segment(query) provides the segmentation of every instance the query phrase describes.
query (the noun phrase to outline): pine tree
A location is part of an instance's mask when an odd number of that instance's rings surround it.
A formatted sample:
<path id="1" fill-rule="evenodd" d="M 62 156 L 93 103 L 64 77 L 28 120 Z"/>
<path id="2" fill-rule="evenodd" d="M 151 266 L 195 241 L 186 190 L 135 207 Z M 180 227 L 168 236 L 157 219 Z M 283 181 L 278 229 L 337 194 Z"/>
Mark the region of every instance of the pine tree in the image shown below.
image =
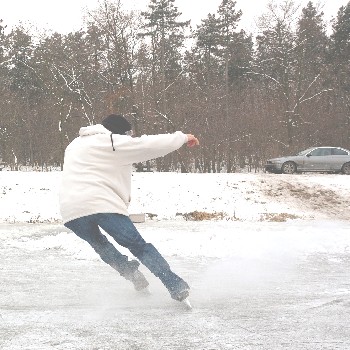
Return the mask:
<path id="1" fill-rule="evenodd" d="M 185 28 L 189 25 L 189 21 L 179 21 L 178 18 L 182 15 L 174 4 L 175 0 L 151 0 L 148 12 L 142 12 L 141 14 L 144 18 L 143 32 L 139 34 L 142 37 L 149 37 L 151 41 L 152 69 L 152 80 L 154 92 L 154 99 L 157 106 L 160 99 L 161 114 L 165 116 L 168 114 L 168 106 L 167 89 L 169 85 L 173 83 L 178 75 L 181 71 L 181 60 L 182 56 L 181 51 L 183 47 L 185 38 L 184 33 Z M 160 91 L 160 96 L 156 91 Z M 160 85 L 160 90 L 157 86 Z"/>
<path id="2" fill-rule="evenodd" d="M 8 79 L 8 67 L 6 55 L 6 50 L 7 42 L 6 44 L 7 39 L 5 34 L 5 30 L 6 26 L 4 25 L 2 20 L 0 18 L 0 87 L 1 91 L 5 86 L 6 82 Z"/>
<path id="3" fill-rule="evenodd" d="M 297 26 L 295 48 L 295 71 L 294 75 L 295 103 L 293 110 L 293 118 L 300 124 L 308 125 L 311 124 L 321 125 L 321 121 L 315 107 L 312 112 L 307 112 L 307 105 L 312 98 L 327 92 L 326 83 L 327 79 L 326 58 L 328 46 L 328 39 L 326 33 L 325 24 L 323 20 L 323 12 L 318 13 L 312 2 L 310 0 L 306 7 L 302 9 L 302 14 L 298 21 Z M 305 138 L 310 141 L 313 139 L 314 129 L 310 134 L 306 133 Z M 299 135 L 309 129 L 306 127 L 300 129 Z M 317 138 L 314 142 L 318 142 Z"/>
<path id="4" fill-rule="evenodd" d="M 323 20 L 323 12 L 318 13 L 312 2 L 310 0 L 306 7 L 302 9 L 302 15 L 298 22 L 296 37 L 296 48 L 297 58 L 299 61 L 301 72 L 304 76 L 313 76 L 318 75 L 325 62 L 326 55 L 328 44 L 328 39 L 326 33 L 325 24 Z"/>
<path id="5" fill-rule="evenodd" d="M 9 69 L 8 74 L 9 90 L 13 96 L 17 96 L 16 112 L 11 120 L 11 125 L 17 129 L 11 134 L 16 140 L 14 151 L 19 162 L 25 164 L 32 161 L 35 156 L 35 144 L 33 140 L 35 119 L 40 101 L 43 94 L 42 84 L 33 67 L 33 59 L 34 45 L 32 36 L 22 27 L 20 26 L 13 29 L 7 36 L 8 44 L 7 50 L 8 52 L 8 65 Z"/>
<path id="6" fill-rule="evenodd" d="M 333 25 L 333 32 L 331 36 L 332 44 L 331 51 L 332 55 L 336 58 L 345 59 L 343 60 L 349 59 L 350 55 L 350 2 L 345 6 L 343 6 L 339 9 L 336 20 Z"/>
<path id="7" fill-rule="evenodd" d="M 5 33 L 4 34 L 5 26 L 3 24 L 3 20 L 0 19 L 0 63 L 2 63 L 4 55 L 4 49 Z"/>
<path id="8" fill-rule="evenodd" d="M 6 86 L 7 88 L 8 71 L 6 63 L 5 51 L 6 45 L 5 40 L 6 38 L 4 30 L 5 30 L 5 25 L 4 27 L 3 22 L 0 18 L 0 94 L 2 97 L 0 101 L 1 118 L 0 121 L 0 161 L 8 161 L 8 153 L 7 148 L 8 142 L 10 129 L 8 121 L 6 117 L 6 105 L 10 102 L 6 99 L 7 91 Z"/>
<path id="9" fill-rule="evenodd" d="M 31 95 L 37 87 L 34 83 L 34 79 L 33 72 L 30 68 L 30 64 L 33 52 L 34 46 L 32 41 L 32 37 L 21 27 L 18 27 L 11 31 L 8 37 L 10 49 L 9 50 L 9 56 L 11 60 L 11 67 L 10 71 L 11 87 L 16 91 L 21 91 L 27 94 L 28 99 L 30 99 Z"/>
<path id="10" fill-rule="evenodd" d="M 197 40 L 196 45 L 199 60 L 204 65 L 205 69 L 204 74 L 205 78 L 204 85 L 209 86 L 213 83 L 214 75 L 217 75 L 218 65 L 218 56 L 220 37 L 220 32 L 219 21 L 214 14 L 208 14 L 207 18 L 201 21 L 201 25 L 197 26 L 197 30 L 195 31 L 194 36 Z"/>
<path id="11" fill-rule="evenodd" d="M 330 60 L 333 74 L 332 75 L 333 82 L 338 99 L 339 104 L 340 114 L 344 116 L 342 124 L 346 127 L 342 128 L 346 131 L 343 141 L 347 143 L 350 137 L 350 58 L 350 1 L 346 6 L 342 6 L 339 10 L 335 21 L 333 25 L 333 31 L 331 35 Z"/>
<path id="12" fill-rule="evenodd" d="M 231 52 L 234 50 L 234 44 L 237 40 L 237 35 L 236 30 L 238 23 L 241 18 L 242 14 L 241 10 L 236 11 L 236 2 L 231 0 L 222 0 L 218 10 L 218 14 L 220 37 L 220 41 L 219 55 L 223 61 L 223 70 L 225 85 L 225 102 L 226 118 L 229 114 L 229 93 L 230 81 L 229 76 Z"/>
<path id="13" fill-rule="evenodd" d="M 350 1 L 345 7 L 343 6 L 339 9 L 336 20 L 333 25 L 333 32 L 331 36 L 330 60 L 333 64 L 335 71 L 340 78 L 339 83 L 341 84 L 341 88 L 349 92 L 350 90 L 350 64 L 349 60 L 350 54 Z"/>

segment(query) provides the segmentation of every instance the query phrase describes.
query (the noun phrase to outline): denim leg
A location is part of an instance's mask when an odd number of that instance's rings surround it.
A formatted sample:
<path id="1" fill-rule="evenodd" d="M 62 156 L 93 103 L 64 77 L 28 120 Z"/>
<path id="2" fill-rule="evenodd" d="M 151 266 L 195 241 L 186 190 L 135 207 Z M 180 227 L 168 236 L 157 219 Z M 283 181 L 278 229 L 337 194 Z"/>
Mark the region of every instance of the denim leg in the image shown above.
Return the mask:
<path id="1" fill-rule="evenodd" d="M 189 288 L 186 282 L 184 281 L 171 270 L 169 265 L 167 262 L 153 245 L 145 241 L 137 230 L 135 226 L 132 222 L 129 217 L 118 214 L 107 213 L 105 214 L 97 214 L 99 218 L 97 222 L 100 227 L 115 239 L 117 243 L 126 248 L 146 266 L 155 276 L 159 278 L 172 295 L 180 289 Z"/>
<path id="2" fill-rule="evenodd" d="M 106 263 L 116 270 L 123 276 L 127 276 L 138 268 L 139 263 L 136 261 L 129 261 L 127 256 L 120 253 L 108 240 L 105 235 L 102 234 L 95 220 L 95 215 L 90 215 L 73 220 L 66 223 L 65 226 L 75 233 L 78 236 L 90 244 L 90 245 L 102 259 Z"/>
<path id="3" fill-rule="evenodd" d="M 152 273 L 158 277 L 158 275 L 165 271 L 170 270 L 170 266 L 153 245 L 145 241 L 136 228 L 130 219 L 130 218 L 124 215 L 108 213 L 106 214 L 98 214 L 98 225 L 105 231 L 115 239 L 118 244 L 129 249 L 131 253 L 141 261 Z"/>

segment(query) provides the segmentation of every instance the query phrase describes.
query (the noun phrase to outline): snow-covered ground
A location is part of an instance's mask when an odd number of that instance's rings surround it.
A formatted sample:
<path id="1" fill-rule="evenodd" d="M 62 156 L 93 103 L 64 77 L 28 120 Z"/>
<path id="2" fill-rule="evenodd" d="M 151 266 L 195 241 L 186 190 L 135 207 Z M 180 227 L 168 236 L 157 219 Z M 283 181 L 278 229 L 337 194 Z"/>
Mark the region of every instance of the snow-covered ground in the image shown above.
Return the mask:
<path id="1" fill-rule="evenodd" d="M 130 213 L 149 213 L 149 219 L 158 220 L 190 219 L 197 216 L 190 213 L 197 212 L 215 215 L 226 220 L 247 221 L 282 221 L 288 219 L 303 219 L 350 220 L 350 181 L 348 176 L 315 174 L 301 175 L 243 174 L 190 174 L 168 173 L 134 173 L 133 180 L 132 202 L 130 208 Z M 0 175 L 0 222 L 7 223 L 60 223 L 60 218 L 58 204 L 58 193 L 60 178 L 60 172 L 20 172 L 2 171 Z"/>
<path id="2" fill-rule="evenodd" d="M 8 350 L 27 349 L 39 350 L 176 349 L 240 349 L 249 350 L 350 349 L 350 236 L 349 227 L 350 181 L 348 176 L 316 174 L 298 175 L 248 174 L 199 174 L 137 173 L 133 174 L 132 213 L 148 213 L 146 222 L 136 225 L 146 240 L 153 243 L 167 258 L 173 268 L 191 284 L 191 300 L 195 310 L 188 313 L 172 300 L 158 280 L 142 268 L 151 285 L 152 295 L 146 298 L 137 295 L 129 284 L 101 261 L 87 244 L 61 225 L 57 201 L 60 173 L 11 172 L 3 171 L 0 176 L 0 349 Z M 212 220 L 194 221 L 205 217 Z"/>

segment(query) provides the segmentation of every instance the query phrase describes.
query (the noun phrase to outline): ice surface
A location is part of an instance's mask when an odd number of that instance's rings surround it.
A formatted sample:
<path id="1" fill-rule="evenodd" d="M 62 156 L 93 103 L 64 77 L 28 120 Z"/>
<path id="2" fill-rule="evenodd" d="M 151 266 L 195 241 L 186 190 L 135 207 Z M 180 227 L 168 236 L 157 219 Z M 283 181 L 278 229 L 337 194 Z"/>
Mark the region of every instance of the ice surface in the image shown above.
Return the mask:
<path id="1" fill-rule="evenodd" d="M 91 248 L 60 225 L 0 225 L 1 244 L 0 285 L 0 348 L 5 350 L 32 349 L 240 349 L 349 349 L 350 265 L 349 253 L 350 239 L 347 222 L 314 222 L 296 221 L 289 223 L 261 223 L 257 225 L 235 222 L 182 222 L 169 220 L 137 225 L 146 240 L 153 242 L 165 256 L 175 271 L 185 278 L 191 286 L 191 302 L 194 308 L 190 313 L 178 302 L 171 300 L 162 284 L 144 268 L 143 271 L 150 282 L 151 296 L 138 295 L 132 286 L 97 258 Z"/>
<path id="2" fill-rule="evenodd" d="M 188 313 L 181 303 L 172 300 L 160 282 L 142 266 L 142 271 L 150 282 L 151 296 L 140 295 L 111 268 L 102 262 L 89 245 L 64 228 L 60 221 L 57 199 L 60 173 L 36 173 L 0 172 L 0 207 L 0 350 L 73 350 L 166 349 L 323 350 L 350 350 L 350 256 L 349 207 L 350 183 L 347 176 L 318 174 L 291 176 L 260 174 L 134 174 L 133 179 L 133 199 L 131 211 L 158 215 L 137 226 L 146 240 L 154 244 L 167 259 L 174 270 L 190 284 L 193 310 Z M 199 221 L 186 221 L 183 215 L 196 210 L 210 213 L 223 211 L 227 214 L 223 220 Z"/>

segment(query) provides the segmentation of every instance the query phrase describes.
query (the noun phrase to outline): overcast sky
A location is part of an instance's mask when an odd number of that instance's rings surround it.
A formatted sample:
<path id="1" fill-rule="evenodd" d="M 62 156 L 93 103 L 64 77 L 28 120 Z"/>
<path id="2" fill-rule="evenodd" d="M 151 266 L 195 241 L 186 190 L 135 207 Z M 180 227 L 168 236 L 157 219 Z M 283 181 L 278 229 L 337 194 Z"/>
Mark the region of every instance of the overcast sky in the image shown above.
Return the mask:
<path id="1" fill-rule="evenodd" d="M 79 30 L 83 25 L 83 8 L 93 9 L 97 7 L 98 0 L 60 0 L 56 1 L 40 0 L 0 0 L 0 18 L 9 28 L 17 24 L 21 21 L 26 24 L 31 23 L 41 29 L 47 29 L 60 32 L 64 34 L 72 31 Z M 222 0 L 175 0 L 175 5 L 183 15 L 183 20 L 191 19 L 191 25 L 195 28 L 197 24 L 200 24 L 200 20 L 206 18 L 208 13 L 215 13 Z M 236 8 L 242 10 L 243 14 L 241 21 L 241 26 L 249 33 L 256 31 L 255 23 L 258 17 L 266 10 L 266 6 L 269 0 L 237 0 Z M 324 19 L 328 21 L 335 17 L 339 8 L 343 5 L 347 4 L 349 0 L 322 0 L 319 2 L 314 0 L 314 4 L 320 3 L 325 14 Z M 150 1 L 146 0 L 122 0 L 123 7 L 126 9 L 134 9 L 145 10 Z M 303 7 L 307 4 L 308 0 L 294 1 L 300 3 Z M 281 2 L 284 0 L 275 0 L 275 2 Z"/>

